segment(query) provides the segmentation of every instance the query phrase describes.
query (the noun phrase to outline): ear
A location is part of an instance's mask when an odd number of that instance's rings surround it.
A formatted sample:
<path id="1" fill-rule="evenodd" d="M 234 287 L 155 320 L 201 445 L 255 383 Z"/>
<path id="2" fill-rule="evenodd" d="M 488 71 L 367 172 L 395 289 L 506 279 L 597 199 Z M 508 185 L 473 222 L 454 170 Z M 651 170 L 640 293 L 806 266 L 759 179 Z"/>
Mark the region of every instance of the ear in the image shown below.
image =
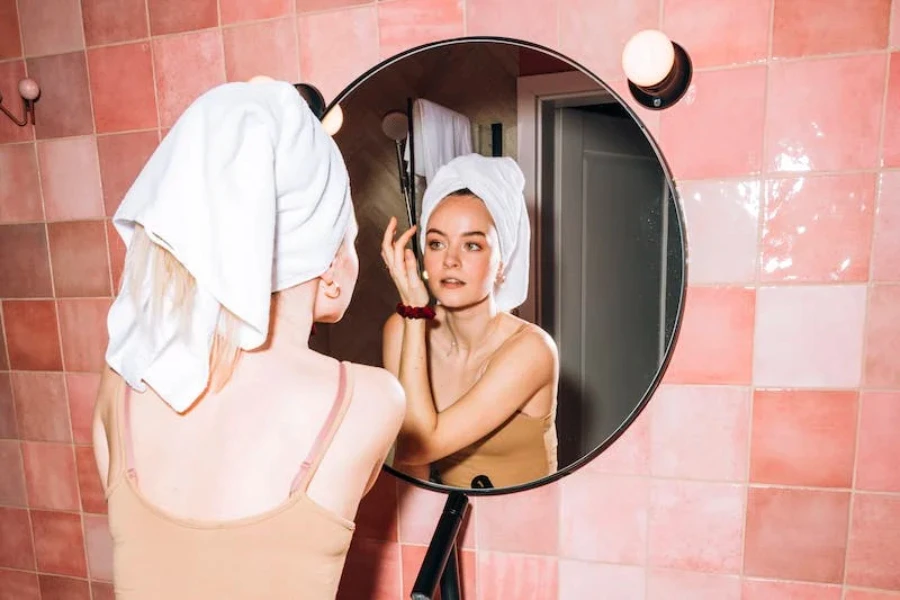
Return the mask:
<path id="1" fill-rule="evenodd" d="M 497 277 L 496 275 L 495 285 L 501 285 L 505 280 L 504 269 L 504 265 L 502 261 L 498 265 Z"/>

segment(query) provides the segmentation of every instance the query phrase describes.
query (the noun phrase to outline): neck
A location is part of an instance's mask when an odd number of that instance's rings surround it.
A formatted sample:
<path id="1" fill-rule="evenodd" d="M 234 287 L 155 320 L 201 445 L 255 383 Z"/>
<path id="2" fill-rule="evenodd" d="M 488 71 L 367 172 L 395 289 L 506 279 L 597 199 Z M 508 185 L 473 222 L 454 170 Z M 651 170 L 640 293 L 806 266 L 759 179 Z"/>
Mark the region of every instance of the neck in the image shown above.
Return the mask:
<path id="1" fill-rule="evenodd" d="M 474 305 L 456 309 L 445 309 L 445 322 L 452 346 L 461 351 L 468 351 L 476 347 L 490 335 L 490 327 L 493 320 L 500 312 L 491 294 L 484 300 Z"/>
<path id="2" fill-rule="evenodd" d="M 273 294 L 270 312 L 270 325 L 268 341 L 259 349 L 277 353 L 295 353 L 299 351 L 308 351 L 310 334 L 313 323 L 313 313 L 317 282 L 314 280 L 277 293 Z"/>

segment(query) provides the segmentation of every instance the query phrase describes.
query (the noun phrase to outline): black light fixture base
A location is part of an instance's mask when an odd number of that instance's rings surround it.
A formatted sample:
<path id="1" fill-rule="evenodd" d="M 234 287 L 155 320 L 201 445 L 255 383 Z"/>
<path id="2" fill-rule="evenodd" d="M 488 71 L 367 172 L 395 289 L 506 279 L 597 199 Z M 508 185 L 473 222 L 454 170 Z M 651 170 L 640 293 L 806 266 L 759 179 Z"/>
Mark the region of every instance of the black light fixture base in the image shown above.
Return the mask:
<path id="1" fill-rule="evenodd" d="M 321 121 L 324 117 L 327 106 L 323 95 L 316 87 L 310 84 L 303 83 L 293 84 L 298 93 L 304 98 L 315 116 Z"/>
<path id="2" fill-rule="evenodd" d="M 691 83 L 693 70 L 691 60 L 687 52 L 679 44 L 672 42 L 675 55 L 674 63 L 671 71 L 661 82 L 653 86 L 643 87 L 637 85 L 629 80 L 628 84 L 630 92 L 640 105 L 652 110 L 664 110 L 676 104 L 686 93 Z"/>

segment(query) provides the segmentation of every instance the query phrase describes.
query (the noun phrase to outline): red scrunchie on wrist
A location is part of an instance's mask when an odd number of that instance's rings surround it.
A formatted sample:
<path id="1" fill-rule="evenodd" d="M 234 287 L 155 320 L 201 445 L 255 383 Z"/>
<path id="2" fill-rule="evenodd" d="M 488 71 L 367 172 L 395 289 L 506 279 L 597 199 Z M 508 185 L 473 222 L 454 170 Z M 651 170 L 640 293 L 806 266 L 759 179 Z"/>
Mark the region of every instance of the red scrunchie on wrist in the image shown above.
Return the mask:
<path id="1" fill-rule="evenodd" d="M 398 303 L 396 307 L 396 312 L 404 318 L 417 319 L 425 319 L 429 320 L 435 317 L 436 313 L 433 307 L 427 305 L 420 307 L 409 306 L 401 303 Z"/>

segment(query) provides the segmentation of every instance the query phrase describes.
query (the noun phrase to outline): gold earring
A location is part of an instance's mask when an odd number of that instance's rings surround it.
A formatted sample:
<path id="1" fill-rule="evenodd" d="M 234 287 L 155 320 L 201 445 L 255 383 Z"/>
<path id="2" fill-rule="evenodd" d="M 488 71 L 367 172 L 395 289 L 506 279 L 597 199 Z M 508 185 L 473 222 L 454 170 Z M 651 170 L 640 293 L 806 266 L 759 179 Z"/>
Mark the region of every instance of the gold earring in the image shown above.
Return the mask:
<path id="1" fill-rule="evenodd" d="M 332 282 L 326 285 L 325 295 L 330 299 L 336 299 L 341 295 L 341 289 L 338 283 Z M 328 291 L 332 288 L 335 290 L 332 292 Z"/>

